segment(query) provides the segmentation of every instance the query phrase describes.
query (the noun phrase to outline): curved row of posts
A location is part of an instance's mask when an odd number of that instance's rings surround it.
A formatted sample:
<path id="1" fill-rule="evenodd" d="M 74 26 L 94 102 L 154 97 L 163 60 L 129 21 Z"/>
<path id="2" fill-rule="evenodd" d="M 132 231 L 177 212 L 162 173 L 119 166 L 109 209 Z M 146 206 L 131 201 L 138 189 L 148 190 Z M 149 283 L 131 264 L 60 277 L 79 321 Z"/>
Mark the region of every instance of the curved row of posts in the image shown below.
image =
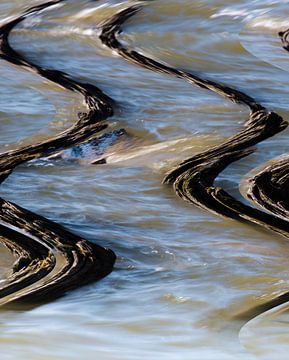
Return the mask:
<path id="1" fill-rule="evenodd" d="M 248 106 L 250 113 L 242 129 L 235 135 L 218 145 L 183 161 L 166 175 L 163 181 L 164 184 L 172 184 L 176 193 L 184 200 L 219 215 L 260 225 L 289 238 L 289 224 L 288 217 L 280 216 L 285 207 L 289 208 L 289 200 L 280 203 L 280 199 L 288 199 L 289 165 L 289 159 L 280 161 L 251 180 L 251 185 L 248 196 L 258 204 L 271 211 L 270 214 L 244 204 L 219 187 L 214 186 L 215 179 L 224 169 L 232 163 L 254 152 L 253 146 L 284 130 L 289 123 L 277 114 L 268 110 L 249 96 L 237 90 L 222 84 L 206 79 L 201 78 L 193 73 L 174 68 L 149 58 L 123 45 L 118 39 L 118 35 L 122 30 L 122 25 L 129 19 L 142 9 L 142 5 L 133 5 L 118 13 L 104 23 L 100 37 L 103 43 L 128 61 L 139 65 L 150 70 L 171 75 L 185 80 L 194 85 L 214 92 L 223 96 L 233 102 Z M 244 314 L 238 316 L 246 318 L 255 316 L 273 307 L 289 301 L 289 290 L 288 292 L 252 309 Z M 289 49 L 289 31 L 280 34 L 285 48 Z M 258 198 L 257 192 L 263 192 Z"/>
<path id="2" fill-rule="evenodd" d="M 116 258 L 114 252 L 104 248 L 73 234 L 59 225 L 3 199 L 0 199 L 0 239 L 17 257 L 12 273 L 0 287 L 0 305 L 21 302 L 35 303 L 57 297 L 71 289 L 103 277 L 111 272 Z M 103 121 L 113 115 L 113 101 L 98 88 L 90 84 L 79 82 L 69 77 L 66 73 L 56 70 L 44 68 L 28 60 L 22 55 L 11 47 L 9 43 L 9 34 L 16 26 L 28 17 L 40 12 L 51 6 L 59 4 L 65 0 L 58 0 L 45 3 L 31 8 L 0 27 L 0 57 L 13 64 L 31 70 L 45 78 L 67 89 L 83 95 L 87 108 L 87 112 L 78 114 L 78 120 L 71 128 L 43 142 L 20 148 L 0 154 L 0 182 L 4 181 L 14 169 L 17 166 L 30 160 L 53 154 L 60 150 L 79 144 L 89 139 L 108 126 Z"/>

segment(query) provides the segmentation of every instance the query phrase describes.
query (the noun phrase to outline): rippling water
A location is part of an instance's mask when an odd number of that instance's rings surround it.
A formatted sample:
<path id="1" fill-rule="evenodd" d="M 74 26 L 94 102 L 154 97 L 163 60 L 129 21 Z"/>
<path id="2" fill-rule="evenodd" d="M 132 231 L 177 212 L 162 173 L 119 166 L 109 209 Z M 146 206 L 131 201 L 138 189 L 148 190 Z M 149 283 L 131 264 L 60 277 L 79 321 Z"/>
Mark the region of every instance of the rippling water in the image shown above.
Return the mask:
<path id="1" fill-rule="evenodd" d="M 116 114 L 109 122 L 111 130 L 124 127 L 132 137 L 132 145 L 110 155 L 108 165 L 94 166 L 84 162 L 55 161 L 38 161 L 18 167 L 1 188 L 1 196 L 61 224 L 90 240 L 114 250 L 118 256 L 115 271 L 105 279 L 72 292 L 58 300 L 28 311 L 1 311 L 1 359 L 89 359 L 114 360 L 144 359 L 225 360 L 250 360 L 254 354 L 258 359 L 287 358 L 289 338 L 288 315 L 284 306 L 275 314 L 250 322 L 238 333 L 244 323 L 233 319 L 238 313 L 248 310 L 261 301 L 271 298 L 289 289 L 288 240 L 260 228 L 217 217 L 179 200 L 170 187 L 160 185 L 164 174 L 181 159 L 221 142 L 228 136 L 237 132 L 248 115 L 247 109 L 179 80 L 145 70 L 118 57 L 100 44 L 98 23 L 133 2 L 69 0 L 65 3 L 27 20 L 12 33 L 11 45 L 39 65 L 65 71 L 76 78 L 95 84 L 116 100 L 118 107 Z M 126 24 L 121 40 L 149 56 L 238 88 L 288 119 L 289 75 L 289 55 L 282 49 L 277 33 L 289 27 L 288 1 L 232 0 L 170 1 L 154 0 Z M 42 79 L 36 75 L 0 61 L 0 109 L 1 125 L 0 150 L 4 151 L 45 139 L 72 125 L 83 105 L 80 97 Z M 217 180 L 221 185 L 236 195 L 239 182 L 248 172 L 275 157 L 288 152 L 288 130 L 259 145 L 256 153 L 229 167 Z M 0 8 L 2 20 L 39 1 L 0 0 Z M 13 261 L 6 249 L 0 247 L 1 277 L 5 278 Z"/>

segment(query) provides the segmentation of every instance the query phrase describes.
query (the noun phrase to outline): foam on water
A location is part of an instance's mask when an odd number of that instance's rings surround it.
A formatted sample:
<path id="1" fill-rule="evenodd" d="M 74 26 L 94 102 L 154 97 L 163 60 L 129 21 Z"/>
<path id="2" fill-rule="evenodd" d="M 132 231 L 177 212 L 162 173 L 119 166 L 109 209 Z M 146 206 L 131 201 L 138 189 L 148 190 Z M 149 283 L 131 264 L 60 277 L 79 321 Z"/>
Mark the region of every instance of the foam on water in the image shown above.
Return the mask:
<path id="1" fill-rule="evenodd" d="M 235 20 L 240 19 L 243 21 L 247 21 L 255 18 L 256 16 L 264 14 L 270 10 L 266 9 L 260 10 L 262 9 L 254 10 L 248 9 L 246 5 L 246 8 L 241 8 L 237 9 L 233 7 L 228 7 L 221 10 L 212 15 L 211 16 L 212 19 L 222 17 L 230 17 L 234 19 Z"/>
<path id="2" fill-rule="evenodd" d="M 266 16 L 258 16 L 257 18 L 253 19 L 249 22 L 248 27 L 275 30 L 278 32 L 283 29 L 287 29 L 288 27 L 288 19 L 280 19 L 280 17 Z"/>
<path id="3" fill-rule="evenodd" d="M 85 19 L 101 9 L 109 7 L 109 3 L 105 2 L 105 3 L 99 5 L 95 7 L 85 9 L 80 11 L 76 14 L 71 17 L 73 19 Z"/>

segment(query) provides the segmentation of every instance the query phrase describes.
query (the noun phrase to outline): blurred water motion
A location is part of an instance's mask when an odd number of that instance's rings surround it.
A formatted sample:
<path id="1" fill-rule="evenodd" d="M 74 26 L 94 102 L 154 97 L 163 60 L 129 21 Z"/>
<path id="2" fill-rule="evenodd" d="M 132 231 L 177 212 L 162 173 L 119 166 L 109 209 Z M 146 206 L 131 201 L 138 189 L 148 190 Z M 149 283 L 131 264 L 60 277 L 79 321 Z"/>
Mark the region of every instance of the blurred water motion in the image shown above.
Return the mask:
<path id="1" fill-rule="evenodd" d="M 237 312 L 248 310 L 263 298 L 268 299 L 289 289 L 288 264 L 289 247 L 286 241 L 277 235 L 252 226 L 222 219 L 189 205 L 178 199 L 170 188 L 160 185 L 166 171 L 186 157 L 216 144 L 239 129 L 248 115 L 247 109 L 179 80 L 145 70 L 126 62 L 102 46 L 98 38 L 98 23 L 133 2 L 69 0 L 62 7 L 56 7 L 28 20 L 12 33 L 11 44 L 28 58 L 44 66 L 64 71 L 76 78 L 96 84 L 118 103 L 117 113 L 110 121 L 110 131 L 124 128 L 133 140 L 132 145 L 110 153 L 107 165 L 92 166 L 87 162 L 53 161 L 35 162 L 18 168 L 1 187 L 1 196 L 64 225 L 88 239 L 113 249 L 119 255 L 115 271 L 104 280 L 73 292 L 59 300 L 28 311 L 1 311 L 1 359 L 79 359 L 124 360 L 159 359 L 250 360 L 250 352 L 261 359 L 276 357 L 283 359 L 284 338 L 276 335 L 275 317 L 252 337 L 243 332 L 241 344 L 238 339 L 238 331 L 243 324 L 232 319 Z M 147 6 L 126 25 L 121 37 L 124 42 L 151 57 L 238 88 L 288 119 L 289 55 L 282 49 L 277 33 L 289 26 L 288 5 L 283 1 L 234 1 L 202 0 L 194 2 L 187 0 L 171 1 L 155 0 L 146 2 Z M 43 80 L 38 76 L 0 61 L 0 111 L 1 123 L 0 151 L 42 140 L 70 126 L 83 106 L 80 97 Z M 288 152 L 288 130 L 259 145 L 255 154 L 233 165 L 217 179 L 224 187 L 234 193 L 242 177 L 252 169 L 281 154 Z M 0 0 L 1 19 L 10 16 L 39 1 Z M 0 247 L 1 277 L 5 277 L 13 260 L 4 248 Z M 264 347 L 264 334 L 270 333 L 270 346 Z"/>

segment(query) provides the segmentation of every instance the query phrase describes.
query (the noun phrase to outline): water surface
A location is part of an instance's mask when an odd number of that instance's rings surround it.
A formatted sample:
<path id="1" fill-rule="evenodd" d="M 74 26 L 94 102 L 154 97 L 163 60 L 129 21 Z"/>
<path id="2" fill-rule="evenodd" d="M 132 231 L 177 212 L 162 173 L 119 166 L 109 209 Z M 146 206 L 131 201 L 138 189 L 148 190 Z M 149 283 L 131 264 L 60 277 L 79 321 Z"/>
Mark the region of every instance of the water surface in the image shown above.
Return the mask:
<path id="1" fill-rule="evenodd" d="M 38 360 L 63 359 L 140 360 L 144 359 L 229 360 L 272 359 L 273 354 L 280 359 L 286 358 L 289 328 L 286 318 L 286 310 L 269 320 L 252 323 L 243 329 L 239 340 L 239 331 L 244 323 L 233 319 L 236 314 L 289 289 L 288 241 L 261 228 L 218 217 L 177 199 L 172 189 L 161 184 L 164 174 L 180 160 L 221 142 L 239 130 L 248 115 L 248 110 L 216 95 L 165 75 L 157 74 L 128 63 L 100 44 L 98 25 L 101 21 L 133 2 L 68 0 L 65 4 L 28 19 L 12 33 L 11 40 L 13 47 L 41 66 L 65 71 L 74 77 L 97 85 L 117 102 L 117 113 L 109 121 L 110 130 L 124 128 L 137 140 L 134 148 L 114 154 L 107 165 L 95 166 L 89 164 L 65 161 L 38 161 L 18 167 L 1 187 L 1 196 L 63 225 L 86 238 L 114 250 L 118 257 L 115 271 L 105 279 L 67 294 L 64 298 L 30 310 L 1 311 L 1 359 Z M 289 14 L 287 1 L 178 0 L 155 0 L 146 2 L 147 6 L 127 23 L 121 36 L 122 41 L 149 56 L 206 77 L 238 88 L 287 119 L 289 114 L 289 55 L 281 46 L 277 33 L 287 28 Z M 1 129 L 0 150 L 4 151 L 45 139 L 75 123 L 77 112 L 83 108 L 82 98 L 42 79 L 36 75 L 0 61 L 0 124 Z M 239 182 L 252 169 L 288 151 L 288 130 L 259 145 L 256 153 L 229 167 L 217 180 L 224 187 L 236 195 Z M 14 14 L 39 1 L 0 0 L 1 20 Z M 0 247 L 0 277 L 5 278 L 13 261 L 7 250 Z"/>

